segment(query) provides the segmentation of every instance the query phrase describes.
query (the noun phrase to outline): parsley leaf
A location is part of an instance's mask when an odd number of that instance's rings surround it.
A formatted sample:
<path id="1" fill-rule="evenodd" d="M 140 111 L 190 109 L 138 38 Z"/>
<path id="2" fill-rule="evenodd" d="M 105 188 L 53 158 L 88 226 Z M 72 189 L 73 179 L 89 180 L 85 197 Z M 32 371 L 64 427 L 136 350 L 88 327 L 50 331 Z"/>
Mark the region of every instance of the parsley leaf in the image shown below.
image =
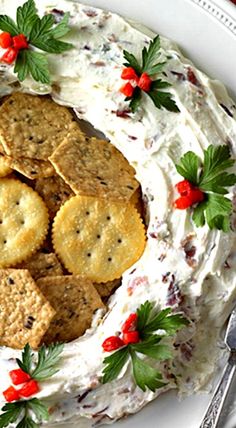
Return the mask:
<path id="1" fill-rule="evenodd" d="M 29 39 L 31 44 L 35 45 L 35 43 L 39 37 L 44 37 L 47 33 L 52 27 L 54 23 L 54 19 L 52 15 L 50 14 L 43 16 L 43 18 L 41 20 L 37 15 L 36 19 L 37 18 L 33 27 L 30 34 Z"/>
<path id="2" fill-rule="evenodd" d="M 37 19 L 37 11 L 34 0 L 28 0 L 27 2 L 17 8 L 17 20 L 18 32 L 24 34 L 28 39 L 30 36 L 30 34 L 33 27 Z"/>
<path id="3" fill-rule="evenodd" d="M 141 74 L 142 72 L 142 68 L 139 64 L 138 60 L 136 59 L 134 55 L 125 50 L 123 51 L 123 55 L 126 61 L 127 61 L 124 65 L 129 67 L 130 66 L 135 70 L 137 74 Z"/>
<path id="4" fill-rule="evenodd" d="M 236 175 L 224 171 L 234 165 L 234 160 L 230 158 L 230 154 L 229 147 L 225 145 L 221 146 L 216 146 L 210 145 L 207 150 L 204 151 L 203 171 L 200 178 L 198 185 L 202 191 L 209 191 L 221 194 L 226 194 L 229 192 L 225 187 L 234 185 L 236 182 Z"/>
<path id="5" fill-rule="evenodd" d="M 39 426 L 38 424 L 33 421 L 30 417 L 26 416 L 24 416 L 24 418 L 17 424 L 16 428 L 38 428 Z"/>
<path id="6" fill-rule="evenodd" d="M 54 375 L 58 371 L 57 367 L 56 367 L 58 363 L 62 353 L 64 345 L 62 344 L 53 344 L 48 347 L 42 346 L 39 350 L 37 363 L 33 365 L 33 353 L 28 343 L 24 349 L 22 353 L 22 361 L 19 359 L 15 360 L 20 368 L 31 376 L 31 378 L 40 381 L 44 380 Z"/>
<path id="7" fill-rule="evenodd" d="M 139 307 L 136 312 L 138 317 L 137 330 L 142 333 L 149 320 L 154 307 L 154 303 L 149 301 L 147 301 Z"/>
<path id="8" fill-rule="evenodd" d="M 136 384 L 145 392 L 147 388 L 154 392 L 157 389 L 162 387 L 166 385 L 162 380 L 162 377 L 160 372 L 156 369 L 152 367 L 148 364 L 139 358 L 136 353 L 131 350 L 130 353 L 132 361 L 133 369 L 133 374 Z"/>
<path id="9" fill-rule="evenodd" d="M 28 407 L 32 410 L 36 417 L 39 422 L 46 421 L 49 419 L 49 413 L 47 408 L 41 401 L 36 398 L 34 398 L 28 401 Z"/>
<path id="10" fill-rule="evenodd" d="M 210 145 L 204 152 L 204 158 L 202 163 L 198 156 L 191 151 L 186 153 L 180 160 L 180 164 L 176 165 L 176 168 L 180 175 L 181 175 L 188 180 L 195 186 L 205 193 L 205 200 L 197 205 L 194 209 L 192 218 L 196 226 L 199 227 L 203 226 L 206 222 L 211 229 L 217 229 L 226 232 L 230 231 L 230 214 L 232 211 L 232 204 L 231 200 L 223 196 L 228 193 L 227 187 L 233 186 L 236 182 L 236 174 L 225 171 L 234 165 L 235 160 L 231 159 L 229 147 L 226 145 L 216 146 Z M 199 170 L 201 171 L 199 175 Z"/>
<path id="11" fill-rule="evenodd" d="M 197 227 L 201 227 L 204 226 L 205 222 L 205 211 L 207 206 L 207 202 L 205 201 L 203 201 L 195 207 L 193 213 L 192 218 L 194 222 Z"/>
<path id="12" fill-rule="evenodd" d="M 26 50 L 25 54 L 26 58 L 26 62 L 28 67 L 28 73 L 32 76 L 34 80 L 45 84 L 49 84 L 50 82 L 50 75 L 48 66 L 48 62 L 44 54 L 37 52 L 29 50 Z"/>
<path id="13" fill-rule="evenodd" d="M 128 98 L 124 99 L 127 101 L 130 100 L 130 102 L 129 106 L 133 114 L 136 111 L 140 105 L 141 101 L 141 90 L 137 87 L 136 87 L 133 94 L 132 98 Z"/>
<path id="14" fill-rule="evenodd" d="M 15 64 L 14 71 L 17 75 L 18 78 L 20 82 L 25 80 L 29 73 L 29 66 L 27 60 L 27 50 L 25 49 L 19 51 Z"/>
<path id="15" fill-rule="evenodd" d="M 173 112 L 179 112 L 179 109 L 175 102 L 172 98 L 172 94 L 167 92 L 159 91 L 154 91 L 152 90 L 147 93 L 147 94 L 152 100 L 155 106 L 159 109 L 160 109 L 163 107 L 167 110 Z"/>
<path id="16" fill-rule="evenodd" d="M 148 49 L 145 46 L 142 51 L 142 72 L 146 72 L 147 74 L 151 76 L 151 75 L 155 74 L 163 69 L 163 63 L 159 64 L 156 64 L 156 60 L 160 54 L 160 46 L 161 48 L 160 41 L 160 37 L 158 34 L 150 43 Z"/>
<path id="17" fill-rule="evenodd" d="M 148 356 L 152 358 L 160 361 L 169 359 L 172 355 L 168 346 L 166 345 L 158 344 L 161 340 L 161 338 L 157 336 L 156 335 L 156 339 L 150 338 L 139 343 L 130 345 L 133 350 L 139 353 L 141 353 Z"/>
<path id="18" fill-rule="evenodd" d="M 198 184 L 198 172 L 200 164 L 200 160 L 198 156 L 193 152 L 192 151 L 188 151 L 180 160 L 180 164 L 177 164 L 176 167 L 178 173 L 193 184 L 196 185 Z"/>
<path id="19" fill-rule="evenodd" d="M 46 84 L 50 84 L 50 75 L 48 67 L 48 62 L 44 54 L 34 51 L 26 49 L 20 51 L 15 64 L 14 72 L 17 73 L 19 81 L 23 81 L 30 74 L 34 80 Z"/>
<path id="20" fill-rule="evenodd" d="M 19 34 L 18 28 L 17 27 L 15 23 L 9 16 L 5 15 L 0 15 L 0 30 L 7 32 L 8 32 L 13 36 Z"/>
<path id="21" fill-rule="evenodd" d="M 230 200 L 221 195 L 213 194 L 208 194 L 208 200 L 206 206 L 206 219 L 210 229 L 216 228 L 217 229 L 221 229 L 226 232 L 229 231 L 230 227 L 229 216 L 232 209 L 232 204 Z"/>
<path id="22" fill-rule="evenodd" d="M 35 41 L 34 39 L 34 46 L 44 51 L 49 53 L 53 53 L 58 54 L 63 52 L 72 48 L 74 46 L 70 43 L 68 43 L 61 41 L 59 41 L 53 38 L 47 38 L 39 36 Z"/>
<path id="23" fill-rule="evenodd" d="M 32 358 L 33 356 L 32 351 L 29 345 L 30 344 L 26 344 L 22 353 L 22 362 L 20 359 L 16 359 L 16 361 L 19 367 L 26 373 L 30 375 L 31 375 L 32 362 Z"/>
<path id="24" fill-rule="evenodd" d="M 9 403 L 5 404 L 1 410 L 4 412 L 0 415 L 0 428 L 2 428 L 7 427 L 10 423 L 14 423 L 19 418 L 21 413 L 23 409 L 20 403 L 16 402 L 14 403 Z"/>
<path id="25" fill-rule="evenodd" d="M 154 359 L 158 361 L 164 361 L 170 359 L 172 355 L 169 346 L 160 342 L 163 340 L 164 333 L 160 336 L 152 333 L 159 329 L 165 330 L 167 335 L 173 335 L 178 330 L 190 322 L 180 314 L 171 315 L 171 309 L 167 308 L 159 312 L 154 309 L 154 302 L 147 301 L 139 307 L 136 312 L 137 316 L 137 328 L 141 340 L 137 343 L 127 345 L 112 354 L 104 359 L 105 366 L 103 370 L 103 375 L 102 382 L 107 383 L 117 378 L 128 359 L 130 358 L 132 363 L 134 380 L 139 387 L 144 391 L 148 388 L 153 391 L 165 385 L 159 372 L 149 364 L 149 360 L 145 361 L 136 354 L 142 354 L 150 359 Z"/>
<path id="26" fill-rule="evenodd" d="M 63 18 L 50 32 L 50 36 L 56 39 L 60 38 L 64 36 L 70 31 L 69 24 L 69 19 L 70 15 L 69 12 L 66 12 L 63 17 Z"/>
<path id="27" fill-rule="evenodd" d="M 127 361 L 129 356 L 129 352 L 128 347 L 119 350 L 115 352 L 111 355 L 105 358 L 103 363 L 107 365 L 106 366 L 103 371 L 104 376 L 103 377 L 102 381 L 104 384 L 113 380 L 118 377 L 119 374 L 123 367 Z"/>
<path id="28" fill-rule="evenodd" d="M 49 377 L 53 376 L 58 370 L 56 366 L 58 364 L 64 345 L 62 344 L 52 344 L 47 348 L 44 346 L 41 347 L 38 353 L 38 361 L 36 366 L 32 373 L 32 378 L 38 381 L 41 381 L 46 379 Z"/>

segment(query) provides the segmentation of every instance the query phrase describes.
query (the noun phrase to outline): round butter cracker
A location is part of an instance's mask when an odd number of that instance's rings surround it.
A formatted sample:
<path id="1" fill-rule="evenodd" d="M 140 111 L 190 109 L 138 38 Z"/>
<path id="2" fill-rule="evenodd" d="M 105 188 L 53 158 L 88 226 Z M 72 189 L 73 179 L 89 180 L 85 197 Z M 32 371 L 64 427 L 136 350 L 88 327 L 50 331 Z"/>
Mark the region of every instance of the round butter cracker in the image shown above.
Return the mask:
<path id="1" fill-rule="evenodd" d="M 17 180 L 4 178 L 0 180 L 0 268 L 13 266 L 27 258 L 38 249 L 46 237 L 48 226 L 48 214 L 46 206 L 39 195 L 27 185 Z"/>
<path id="2" fill-rule="evenodd" d="M 75 196 L 65 203 L 56 215 L 53 226 L 53 244 L 56 252 L 67 269 L 72 273 L 77 274 L 96 282 L 106 282 L 118 278 L 131 266 L 140 258 L 144 250 L 146 241 L 144 225 L 137 211 L 131 204 L 120 202 L 113 202 L 98 198 L 82 196 Z"/>

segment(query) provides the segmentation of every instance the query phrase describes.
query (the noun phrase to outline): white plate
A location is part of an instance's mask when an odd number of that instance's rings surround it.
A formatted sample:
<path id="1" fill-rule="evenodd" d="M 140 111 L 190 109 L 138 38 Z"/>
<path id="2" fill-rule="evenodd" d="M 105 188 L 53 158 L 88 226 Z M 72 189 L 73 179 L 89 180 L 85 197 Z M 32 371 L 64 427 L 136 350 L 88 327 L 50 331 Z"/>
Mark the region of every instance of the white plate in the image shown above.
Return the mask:
<path id="1" fill-rule="evenodd" d="M 236 63 L 236 7 L 228 0 L 106 0 L 83 0 L 87 4 L 107 9 L 144 24 L 156 32 L 176 41 L 189 58 L 204 71 L 213 78 L 218 79 L 225 83 L 230 93 L 236 98 L 236 81 L 235 77 Z M 192 396 L 180 401 L 172 391 L 163 395 L 147 406 L 139 413 L 124 420 L 113 424 L 114 428 L 199 428 L 201 421 L 211 397 L 210 394 Z M 236 428 L 236 418 L 231 414 L 227 421 L 222 421 L 218 428 Z M 236 390 L 236 384 L 234 388 L 234 395 Z M 232 411 L 236 408 L 234 404 Z"/>

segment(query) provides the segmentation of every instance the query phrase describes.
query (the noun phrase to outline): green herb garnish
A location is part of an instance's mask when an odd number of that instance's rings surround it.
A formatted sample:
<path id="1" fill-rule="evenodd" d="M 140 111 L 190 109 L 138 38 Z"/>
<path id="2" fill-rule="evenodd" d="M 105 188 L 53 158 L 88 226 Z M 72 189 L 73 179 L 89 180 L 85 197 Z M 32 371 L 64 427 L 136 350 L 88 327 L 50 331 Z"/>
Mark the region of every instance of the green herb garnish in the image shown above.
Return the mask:
<path id="1" fill-rule="evenodd" d="M 23 350 L 21 359 L 16 359 L 18 366 L 34 380 L 40 382 L 53 376 L 58 370 L 58 365 L 64 345 L 62 344 L 53 344 L 48 347 L 42 346 L 39 350 L 37 359 L 35 362 L 35 357 L 28 343 Z M 34 398 L 27 400 L 21 400 L 5 404 L 1 410 L 3 412 L 0 416 L 0 428 L 6 427 L 10 424 L 19 421 L 15 428 L 38 428 L 42 422 L 49 419 L 49 414 L 47 408 L 42 401 L 36 398 Z"/>
<path id="2" fill-rule="evenodd" d="M 36 81 L 46 84 L 50 84 L 50 76 L 47 57 L 43 53 L 33 50 L 32 46 L 42 51 L 54 54 L 58 54 L 70 49 L 73 48 L 73 44 L 58 40 L 69 32 L 68 20 L 69 22 L 69 13 L 65 13 L 61 22 L 56 25 L 53 14 L 47 14 L 41 18 L 38 16 L 36 6 L 34 0 L 29 0 L 21 6 L 17 8 L 16 19 L 16 24 L 8 15 L 0 15 L 0 29 L 11 34 L 12 37 L 22 34 L 27 38 L 28 48 L 20 49 L 17 55 L 14 71 L 17 75 L 19 80 L 23 82 L 29 74 Z"/>
<path id="3" fill-rule="evenodd" d="M 146 73 L 151 77 L 156 74 L 162 72 L 166 62 L 157 62 L 158 58 L 160 54 L 160 37 L 158 34 L 150 43 L 148 49 L 145 46 L 142 51 L 142 64 L 140 64 L 136 57 L 132 54 L 125 50 L 123 52 L 124 57 L 126 61 L 124 64 L 127 67 L 132 67 L 140 78 L 142 73 Z M 179 112 L 179 109 L 172 97 L 172 94 L 163 90 L 171 86 L 171 84 L 159 78 L 160 79 L 154 80 L 153 79 L 150 90 L 146 93 L 152 100 L 155 105 L 158 109 L 164 108 L 167 110 L 174 112 Z M 142 96 L 142 90 L 137 86 L 132 96 L 125 99 L 130 102 L 129 105 L 132 111 L 134 113 L 141 104 Z"/>
<path id="4" fill-rule="evenodd" d="M 181 328 L 189 324 L 188 320 L 181 314 L 172 315 L 170 307 L 159 312 L 154 309 L 154 303 L 147 301 L 137 309 L 138 322 L 137 327 L 140 338 L 140 342 L 134 344 L 130 344 L 120 349 L 104 359 L 105 369 L 104 367 L 102 382 L 107 383 L 117 378 L 127 361 L 131 361 L 134 379 L 136 384 L 144 391 L 147 389 L 153 391 L 166 385 L 166 383 L 163 379 L 161 373 L 156 369 L 151 366 L 150 359 L 161 361 L 170 359 L 172 355 L 169 346 L 162 342 L 164 337 L 172 336 Z M 141 354 L 145 355 L 149 359 L 140 358 Z M 164 330 L 161 332 L 156 333 L 157 330 Z"/>
<path id="5" fill-rule="evenodd" d="M 204 152 L 204 157 L 203 161 L 192 151 L 187 152 L 180 160 L 180 163 L 176 165 L 178 173 L 198 188 L 205 193 L 205 200 L 197 205 L 194 209 L 192 218 L 197 227 L 202 226 L 207 222 L 210 229 L 218 229 L 227 232 L 230 230 L 230 214 L 232 211 L 232 204 L 231 200 L 223 196 L 228 193 L 228 187 L 236 184 L 236 175 L 226 171 L 234 165 L 235 160 L 231 159 L 229 147 L 227 145 L 217 146 L 210 145 Z"/>

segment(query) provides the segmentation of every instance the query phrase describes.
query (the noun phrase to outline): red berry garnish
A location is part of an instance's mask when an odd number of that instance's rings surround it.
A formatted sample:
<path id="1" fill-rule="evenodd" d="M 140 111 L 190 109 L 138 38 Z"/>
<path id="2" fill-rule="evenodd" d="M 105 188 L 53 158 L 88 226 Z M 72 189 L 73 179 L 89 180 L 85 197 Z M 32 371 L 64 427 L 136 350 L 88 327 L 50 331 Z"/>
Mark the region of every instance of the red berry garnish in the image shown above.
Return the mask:
<path id="1" fill-rule="evenodd" d="M 8 64 L 12 64 L 15 60 L 17 58 L 18 50 L 17 50 L 14 48 L 9 47 L 6 51 L 2 56 L 0 59 L 0 61 L 5 63 Z"/>
<path id="2" fill-rule="evenodd" d="M 17 369 L 9 372 L 9 374 L 13 384 L 15 385 L 19 385 L 29 381 L 31 379 L 30 375 L 26 373 L 21 369 Z"/>
<path id="3" fill-rule="evenodd" d="M 193 188 L 193 186 L 187 179 L 181 181 L 175 185 L 176 189 L 181 196 L 187 196 Z"/>
<path id="4" fill-rule="evenodd" d="M 200 190 L 201 189 L 195 188 L 193 189 L 192 189 L 190 193 L 190 197 L 192 201 L 192 204 L 198 203 L 203 201 L 205 196 L 204 197 L 204 193 Z"/>
<path id="5" fill-rule="evenodd" d="M 128 345 L 126 344 L 138 343 L 140 339 L 139 334 L 139 332 L 137 331 L 128 331 L 130 332 L 125 332 L 123 335 L 123 339 L 125 344 Z"/>
<path id="6" fill-rule="evenodd" d="M 126 97 L 131 98 L 134 92 L 134 88 L 135 89 L 131 84 L 132 83 L 128 82 L 120 88 L 120 92 L 126 96 Z"/>
<path id="7" fill-rule="evenodd" d="M 20 34 L 15 36 L 14 36 L 12 40 L 13 40 L 13 47 L 17 50 L 24 49 L 28 48 L 28 44 L 27 39 L 24 34 Z"/>
<path id="8" fill-rule="evenodd" d="M 136 313 L 131 313 L 127 319 L 124 323 L 121 328 L 121 331 L 124 333 L 136 330 L 137 324 L 137 320 L 138 318 Z"/>
<path id="9" fill-rule="evenodd" d="M 144 91 L 147 92 L 149 92 L 151 88 L 152 80 L 147 73 L 144 72 L 140 77 L 138 83 L 138 87 Z"/>
<path id="10" fill-rule="evenodd" d="M 6 32 L 2 32 L 0 35 L 0 47 L 5 49 L 8 48 L 12 45 L 12 38 L 10 34 L 11 33 Z"/>
<path id="11" fill-rule="evenodd" d="M 139 78 L 135 71 L 132 67 L 127 67 L 125 68 L 124 68 L 121 74 L 121 78 L 125 80 L 133 80 L 138 81 L 139 79 Z"/>
<path id="12" fill-rule="evenodd" d="M 113 336 L 106 338 L 102 345 L 104 351 L 109 352 L 116 350 L 124 346 L 124 342 L 120 337 L 116 336 Z"/>
<path id="13" fill-rule="evenodd" d="M 39 390 L 39 386 L 36 380 L 30 380 L 20 389 L 18 391 L 20 397 L 24 397 L 26 398 L 38 393 L 40 389 Z"/>
<path id="14" fill-rule="evenodd" d="M 192 204 L 192 200 L 190 196 L 189 195 L 187 196 L 182 196 L 175 201 L 174 203 L 174 207 L 178 209 L 185 209 L 189 208 Z"/>
<path id="15" fill-rule="evenodd" d="M 4 394 L 5 399 L 7 402 L 11 402 L 19 400 L 20 396 L 18 391 L 12 386 L 10 386 L 7 390 L 3 391 L 3 396 Z"/>

